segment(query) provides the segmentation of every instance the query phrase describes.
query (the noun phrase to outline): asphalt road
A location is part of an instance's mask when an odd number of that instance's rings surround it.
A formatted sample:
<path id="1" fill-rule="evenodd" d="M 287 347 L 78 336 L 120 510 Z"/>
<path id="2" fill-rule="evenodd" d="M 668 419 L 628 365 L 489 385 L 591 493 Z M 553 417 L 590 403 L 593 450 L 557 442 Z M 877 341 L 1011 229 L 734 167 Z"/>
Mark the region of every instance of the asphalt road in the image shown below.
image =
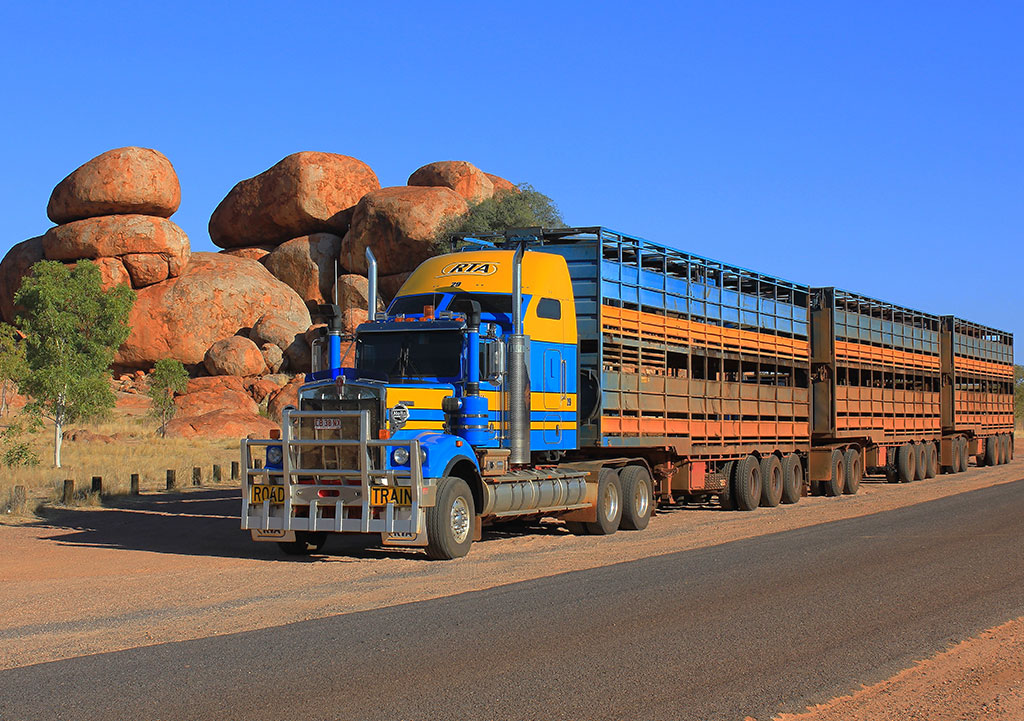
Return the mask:
<path id="1" fill-rule="evenodd" d="M 1024 614 L 1024 480 L 879 514 L 439 599 L 232 635 L 84 657 L 0 672 L 0 719 L 249 719 L 718 719 L 769 718 L 777 712 L 794 711 L 883 678 L 985 628 Z"/>

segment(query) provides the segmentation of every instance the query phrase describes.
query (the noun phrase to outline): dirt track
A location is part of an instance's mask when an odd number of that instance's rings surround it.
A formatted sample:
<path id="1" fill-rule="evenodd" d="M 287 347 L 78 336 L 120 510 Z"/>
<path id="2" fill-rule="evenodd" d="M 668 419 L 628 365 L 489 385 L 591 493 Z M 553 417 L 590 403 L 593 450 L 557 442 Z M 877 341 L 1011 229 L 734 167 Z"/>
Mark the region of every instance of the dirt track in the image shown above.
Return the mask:
<path id="1" fill-rule="evenodd" d="M 254 544 L 237 528 L 237 491 L 225 487 L 174 497 L 154 496 L 128 507 L 63 512 L 38 525 L 0 527 L 0 541 L 7 552 L 0 561 L 0 604 L 13 611 L 0 619 L 0 668 L 9 668 L 74 656 L 280 625 L 289 622 L 472 591 L 573 570 L 589 568 L 874 513 L 1018 479 L 1024 476 L 1024 461 L 908 485 L 865 483 L 856 497 L 803 499 L 795 506 L 759 510 L 748 514 L 706 509 L 675 510 L 659 514 L 644 533 L 620 533 L 604 538 L 569 536 L 558 523 L 547 523 L 531 529 L 506 529 L 487 534 L 465 561 L 428 563 L 418 553 L 381 549 L 373 544 L 337 539 L 312 561 L 284 560 L 272 544 Z"/>

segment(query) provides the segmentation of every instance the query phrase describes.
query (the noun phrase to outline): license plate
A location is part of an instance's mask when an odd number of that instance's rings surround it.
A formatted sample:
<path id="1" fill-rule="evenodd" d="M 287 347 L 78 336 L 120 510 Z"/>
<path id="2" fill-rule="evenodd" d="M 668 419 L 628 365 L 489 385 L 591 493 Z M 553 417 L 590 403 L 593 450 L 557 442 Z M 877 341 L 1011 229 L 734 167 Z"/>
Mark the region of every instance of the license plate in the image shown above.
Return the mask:
<path id="1" fill-rule="evenodd" d="M 318 430 L 337 430 L 342 428 L 342 418 L 314 418 L 314 428 Z"/>
<path id="2" fill-rule="evenodd" d="M 412 502 L 411 488 L 404 486 L 370 486 L 370 506 L 383 506 L 389 503 L 399 506 L 411 506 Z"/>
<path id="3" fill-rule="evenodd" d="M 253 541 L 271 541 L 286 542 L 295 541 L 295 532 L 281 529 L 251 529 L 251 536 Z"/>
<path id="4" fill-rule="evenodd" d="M 250 487 L 250 503 L 258 505 L 268 501 L 272 504 L 284 504 L 285 500 L 285 487 L 280 485 L 275 485 L 255 484 Z"/>

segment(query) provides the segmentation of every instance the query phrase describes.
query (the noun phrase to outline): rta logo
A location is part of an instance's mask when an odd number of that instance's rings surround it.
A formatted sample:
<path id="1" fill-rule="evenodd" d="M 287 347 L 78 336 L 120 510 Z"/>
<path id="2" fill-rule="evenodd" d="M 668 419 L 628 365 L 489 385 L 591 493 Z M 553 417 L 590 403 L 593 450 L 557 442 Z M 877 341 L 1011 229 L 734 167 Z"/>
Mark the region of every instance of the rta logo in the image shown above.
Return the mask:
<path id="1" fill-rule="evenodd" d="M 441 272 L 441 276 L 456 274 L 462 274 L 486 276 L 493 274 L 497 268 L 497 263 L 479 262 L 461 262 L 457 263 L 452 263 L 444 267 Z"/>

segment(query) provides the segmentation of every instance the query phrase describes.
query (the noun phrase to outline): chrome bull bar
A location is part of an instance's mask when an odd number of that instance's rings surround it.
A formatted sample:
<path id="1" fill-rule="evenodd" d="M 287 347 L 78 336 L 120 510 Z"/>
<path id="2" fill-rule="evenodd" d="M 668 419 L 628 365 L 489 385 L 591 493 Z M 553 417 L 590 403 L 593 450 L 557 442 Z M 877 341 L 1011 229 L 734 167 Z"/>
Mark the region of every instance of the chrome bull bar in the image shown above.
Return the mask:
<path id="1" fill-rule="evenodd" d="M 422 506 L 427 488 L 423 477 L 421 442 L 415 439 L 371 439 L 370 415 L 368 410 L 334 411 L 304 411 L 289 409 L 282 413 L 282 439 L 241 440 L 242 478 L 241 527 L 248 530 L 353 533 L 381 533 L 385 542 L 397 545 L 425 545 L 426 539 Z M 356 468 L 309 468 L 300 466 L 301 448 L 355 448 Z M 323 419 L 323 429 L 342 428 L 345 420 L 356 420 L 358 431 L 358 438 L 313 439 L 293 437 L 299 419 Z M 376 468 L 373 460 L 372 449 L 386 449 L 399 446 L 408 447 L 410 456 L 410 470 Z M 409 487 L 411 498 L 411 506 L 396 506 L 393 502 L 371 507 L 371 487 Z M 282 468 L 255 468 L 253 450 L 279 445 L 282 449 Z M 270 498 L 258 504 L 250 503 L 252 486 L 285 486 L 283 504 L 271 502 Z M 349 509 L 361 508 L 358 517 L 351 517 Z M 308 515 L 296 515 L 295 510 L 307 507 Z M 326 508 L 333 508 L 333 518 L 323 513 Z"/>

